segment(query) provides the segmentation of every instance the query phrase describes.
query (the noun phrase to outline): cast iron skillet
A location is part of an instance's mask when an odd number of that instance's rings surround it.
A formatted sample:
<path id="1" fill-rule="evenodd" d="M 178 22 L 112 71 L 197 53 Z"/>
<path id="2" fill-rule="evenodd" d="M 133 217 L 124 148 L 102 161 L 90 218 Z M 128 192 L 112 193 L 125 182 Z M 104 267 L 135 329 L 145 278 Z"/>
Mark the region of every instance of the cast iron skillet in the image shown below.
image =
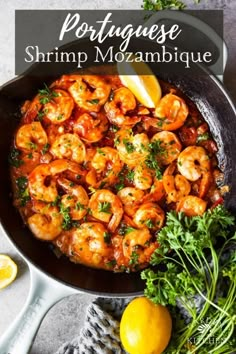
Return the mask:
<path id="1" fill-rule="evenodd" d="M 55 279 L 81 290 L 94 293 L 121 295 L 143 291 L 143 283 L 140 279 L 139 273 L 125 274 L 115 274 L 109 271 L 97 270 L 73 263 L 63 257 L 59 259 L 54 255 L 48 244 L 34 238 L 28 228 L 24 227 L 20 216 L 12 204 L 11 191 L 9 176 L 8 156 L 13 134 L 18 122 L 17 116 L 20 104 L 26 99 L 32 98 L 42 86 L 44 82 L 48 82 L 51 78 L 44 76 L 31 76 L 36 72 L 40 71 L 41 64 L 36 64 L 30 70 L 30 74 L 23 76 L 4 85 L 0 90 L 0 150 L 1 154 L 0 161 L 1 178 L 0 189 L 0 218 L 4 229 L 19 251 L 26 258 L 41 270 Z M 219 149 L 218 157 L 219 163 L 225 175 L 225 184 L 229 185 L 231 191 L 226 197 L 225 204 L 230 209 L 236 209 L 236 184 L 234 180 L 236 173 L 236 140 L 234 134 L 236 130 L 236 116 L 234 107 L 227 93 L 219 81 L 212 76 L 205 75 L 192 78 L 176 74 L 172 75 L 156 72 L 161 79 L 170 82 L 181 89 L 190 99 L 196 103 L 208 124 Z M 71 43 L 72 49 L 81 47 L 89 43 Z M 59 66 L 58 71 L 58 76 L 62 73 L 63 67 Z M 55 64 L 50 64 L 53 68 L 55 73 Z M 72 66 L 71 71 L 76 69 Z"/>
<path id="2" fill-rule="evenodd" d="M 123 274 L 116 274 L 107 271 L 92 269 L 78 264 L 74 264 L 64 257 L 58 259 L 51 250 L 48 243 L 42 242 L 33 237 L 28 228 L 24 227 L 20 216 L 12 204 L 11 187 L 9 176 L 8 156 L 13 134 L 18 122 L 17 118 L 20 104 L 26 99 L 32 98 L 42 86 L 44 82 L 50 82 L 48 75 L 36 76 L 31 76 L 42 69 L 41 63 L 33 66 L 27 74 L 4 85 L 0 90 L 0 179 L 0 221 L 10 241 L 15 245 L 19 252 L 27 261 L 49 277 L 74 289 L 107 296 L 121 296 L 136 295 L 142 293 L 144 286 L 139 273 Z M 222 85 L 214 76 L 200 75 L 194 78 L 176 74 L 160 73 L 156 67 L 152 67 L 155 73 L 162 79 L 169 82 L 178 87 L 196 104 L 208 123 L 212 134 L 219 147 L 218 158 L 219 164 L 224 172 L 225 179 L 224 183 L 229 185 L 230 191 L 225 199 L 225 204 L 231 211 L 236 211 L 236 185 L 234 181 L 236 173 L 236 140 L 234 136 L 236 129 L 236 112 L 232 102 Z M 63 73 L 63 65 L 48 64 L 51 68 L 52 72 L 58 76 Z M 85 40 L 70 44 L 72 51 L 76 45 L 77 52 L 85 45 L 91 45 Z M 145 42 L 140 44 L 140 40 L 135 44 L 136 48 L 146 46 Z M 75 67 L 71 66 L 71 71 L 75 71 Z M 93 65 L 88 62 L 88 67 Z"/>
<path id="3" fill-rule="evenodd" d="M 106 294 L 121 294 L 135 293 L 143 290 L 143 283 L 140 279 L 139 273 L 125 274 L 115 274 L 107 271 L 91 269 L 81 265 L 75 265 L 63 257 L 59 259 L 55 256 L 48 244 L 34 238 L 28 228 L 24 227 L 20 216 L 12 204 L 8 157 L 13 134 L 19 122 L 18 118 L 20 104 L 25 100 L 33 97 L 45 82 L 50 82 L 51 77 L 45 76 L 32 76 L 35 72 L 39 73 L 41 64 L 33 65 L 28 74 L 6 84 L 0 89 L 0 168 L 1 172 L 0 195 L 0 218 L 4 229 L 19 251 L 31 262 L 41 270 L 57 280 L 84 291 Z M 236 116 L 234 107 L 227 93 L 219 81 L 212 76 L 205 75 L 192 78 L 176 74 L 170 76 L 165 73 L 158 72 L 158 76 L 165 81 L 169 81 L 182 90 L 198 107 L 208 124 L 219 149 L 218 156 L 219 164 L 225 175 L 225 184 L 229 185 L 231 191 L 226 197 L 225 204 L 230 209 L 236 209 L 236 183 L 234 183 L 234 177 L 236 173 L 236 141 L 234 135 L 236 128 Z M 85 43 L 75 43 L 70 46 L 78 48 Z M 58 69 L 58 77 L 62 72 L 63 68 L 61 65 Z M 71 72 L 77 69 L 72 65 Z"/>

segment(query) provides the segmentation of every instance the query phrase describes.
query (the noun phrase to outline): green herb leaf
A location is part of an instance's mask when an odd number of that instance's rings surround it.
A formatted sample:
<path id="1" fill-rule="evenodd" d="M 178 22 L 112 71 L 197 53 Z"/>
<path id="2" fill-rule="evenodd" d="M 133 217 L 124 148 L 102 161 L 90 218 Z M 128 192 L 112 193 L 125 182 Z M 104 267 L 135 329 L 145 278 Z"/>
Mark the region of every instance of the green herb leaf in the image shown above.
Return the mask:
<path id="1" fill-rule="evenodd" d="M 28 185 L 28 180 L 26 176 L 21 176 L 16 179 L 17 191 L 17 197 L 20 201 L 20 206 L 25 206 L 30 199 L 29 191 L 27 187 Z"/>
<path id="2" fill-rule="evenodd" d="M 50 90 L 50 89 L 45 83 L 44 85 L 44 89 L 42 89 L 38 90 L 38 92 L 41 97 L 39 100 L 41 104 L 46 104 L 52 101 L 54 97 L 58 97 L 59 96 L 57 92 Z"/>
<path id="3" fill-rule="evenodd" d="M 102 212 L 104 213 L 111 214 L 111 203 L 109 202 L 99 202 L 98 205 L 98 212 Z"/>
<path id="4" fill-rule="evenodd" d="M 41 153 L 42 152 L 43 155 L 47 153 L 50 147 L 50 145 L 51 144 L 47 143 L 43 146 Z"/>
<path id="5" fill-rule="evenodd" d="M 144 0 L 143 2 L 143 6 L 144 10 L 159 11 L 159 10 L 170 9 L 181 10 L 185 8 L 186 6 L 184 2 L 180 0 Z"/>
<path id="6" fill-rule="evenodd" d="M 99 104 L 99 99 L 94 99 L 90 100 L 87 100 L 88 103 L 92 104 L 96 105 L 94 104 Z"/>
<path id="7" fill-rule="evenodd" d="M 18 168 L 24 163 L 20 158 L 21 156 L 21 152 L 20 150 L 16 148 L 12 148 L 10 152 L 9 157 L 8 159 L 10 164 L 15 167 Z"/>
<path id="8" fill-rule="evenodd" d="M 127 140 L 129 139 L 123 139 L 123 143 L 125 146 L 126 151 L 129 153 L 131 153 L 135 151 L 135 147 L 132 143 Z"/>
<path id="9" fill-rule="evenodd" d="M 60 213 L 62 214 L 63 218 L 63 222 L 62 227 L 64 230 L 68 230 L 71 229 L 72 225 L 72 220 L 70 216 L 70 209 L 69 207 L 65 207 L 62 203 L 59 205 L 60 209 Z"/>
<path id="10" fill-rule="evenodd" d="M 111 242 L 111 235 L 112 237 L 111 233 L 110 233 L 106 231 L 105 233 L 104 231 L 104 239 L 105 243 L 110 244 Z"/>

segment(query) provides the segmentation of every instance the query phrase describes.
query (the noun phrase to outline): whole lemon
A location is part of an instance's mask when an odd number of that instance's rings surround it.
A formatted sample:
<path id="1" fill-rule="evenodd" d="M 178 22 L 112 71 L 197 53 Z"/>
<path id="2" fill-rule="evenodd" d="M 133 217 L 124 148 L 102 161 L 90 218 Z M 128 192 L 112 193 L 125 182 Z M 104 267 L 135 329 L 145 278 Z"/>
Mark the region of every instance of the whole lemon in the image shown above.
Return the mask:
<path id="1" fill-rule="evenodd" d="M 122 316 L 120 326 L 120 336 L 123 347 L 130 354 L 160 354 L 164 351 L 168 344 L 171 336 L 172 324 L 172 320 L 169 312 L 167 308 L 161 305 L 157 305 L 145 297 L 140 297 L 131 301 L 126 308 Z"/>

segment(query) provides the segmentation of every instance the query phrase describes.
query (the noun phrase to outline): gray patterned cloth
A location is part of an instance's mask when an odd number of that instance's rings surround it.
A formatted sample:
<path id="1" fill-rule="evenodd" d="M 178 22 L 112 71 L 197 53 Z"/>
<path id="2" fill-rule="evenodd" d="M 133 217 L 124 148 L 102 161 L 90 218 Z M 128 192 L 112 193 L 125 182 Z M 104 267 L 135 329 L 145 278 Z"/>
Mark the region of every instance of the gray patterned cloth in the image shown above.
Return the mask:
<path id="1" fill-rule="evenodd" d="M 79 336 L 70 342 L 64 344 L 55 354 L 125 354 L 126 352 L 122 349 L 119 336 L 119 324 L 122 312 L 123 312 L 127 304 L 130 302 L 131 298 L 127 299 L 98 298 L 88 306 L 84 326 L 79 335 Z"/>

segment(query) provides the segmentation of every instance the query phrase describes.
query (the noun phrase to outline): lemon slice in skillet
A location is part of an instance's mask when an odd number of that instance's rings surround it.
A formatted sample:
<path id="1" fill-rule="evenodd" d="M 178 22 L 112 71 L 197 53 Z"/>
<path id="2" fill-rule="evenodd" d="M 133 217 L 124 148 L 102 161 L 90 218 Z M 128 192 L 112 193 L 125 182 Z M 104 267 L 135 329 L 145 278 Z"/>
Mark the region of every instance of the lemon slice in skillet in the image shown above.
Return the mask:
<path id="1" fill-rule="evenodd" d="M 2 289 L 11 284 L 14 280 L 17 274 L 17 266 L 13 260 L 9 257 L 5 255 L 1 254 L 0 255 L 0 289 Z"/>
<path id="2" fill-rule="evenodd" d="M 140 103 L 149 108 L 155 108 L 160 100 L 162 94 L 160 85 L 156 77 L 153 73 L 150 68 L 146 63 L 142 62 L 135 62 L 135 55 L 128 59 L 133 61 L 131 62 L 123 61 L 117 64 L 117 68 L 120 79 L 123 85 L 130 89 L 130 90 L 134 95 Z"/>

